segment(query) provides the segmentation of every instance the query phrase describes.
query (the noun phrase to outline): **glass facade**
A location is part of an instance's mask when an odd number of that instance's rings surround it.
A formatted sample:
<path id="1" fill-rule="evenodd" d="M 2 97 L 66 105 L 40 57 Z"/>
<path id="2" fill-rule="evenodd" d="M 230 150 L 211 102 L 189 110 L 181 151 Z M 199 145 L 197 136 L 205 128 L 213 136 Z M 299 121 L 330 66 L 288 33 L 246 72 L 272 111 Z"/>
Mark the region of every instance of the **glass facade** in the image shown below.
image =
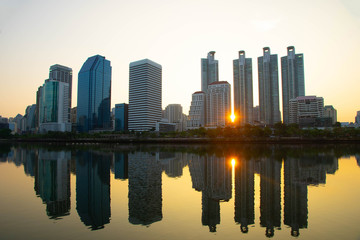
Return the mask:
<path id="1" fill-rule="evenodd" d="M 82 132 L 86 132 L 93 130 L 109 129 L 111 126 L 110 116 L 111 92 L 111 70 L 110 61 L 105 59 L 105 57 L 97 55 L 87 59 L 87 60 L 82 67 L 78 75 L 78 94 L 77 117 L 78 131 Z"/>
<path id="2" fill-rule="evenodd" d="M 124 104 L 116 104 L 115 107 L 115 131 L 127 131 L 128 129 L 128 104 L 122 103 Z"/>
<path id="3" fill-rule="evenodd" d="M 55 122 L 59 121 L 58 120 L 58 102 L 59 86 L 59 82 L 53 81 L 47 81 L 43 86 L 41 90 L 40 111 L 40 123 Z"/>

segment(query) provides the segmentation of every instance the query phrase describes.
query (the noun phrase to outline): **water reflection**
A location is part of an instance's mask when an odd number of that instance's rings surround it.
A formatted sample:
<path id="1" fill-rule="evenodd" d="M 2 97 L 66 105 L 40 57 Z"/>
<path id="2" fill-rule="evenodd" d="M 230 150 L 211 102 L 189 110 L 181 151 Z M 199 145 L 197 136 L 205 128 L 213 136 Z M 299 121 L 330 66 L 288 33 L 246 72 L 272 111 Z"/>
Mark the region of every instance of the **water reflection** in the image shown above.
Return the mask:
<path id="1" fill-rule="evenodd" d="M 110 163 L 112 159 L 112 154 L 108 153 L 91 151 L 78 151 L 76 154 L 76 201 L 77 205 L 76 208 L 82 222 L 93 230 L 100 229 L 110 222 Z"/>
<path id="2" fill-rule="evenodd" d="M 201 193 L 201 221 L 199 225 L 207 226 L 210 232 L 216 232 L 221 220 L 221 203 L 232 200 L 232 180 L 234 176 L 234 222 L 240 226 L 240 231 L 245 234 L 250 234 L 249 226 L 255 226 L 256 219 L 267 237 L 273 237 L 281 228 L 282 221 L 292 236 L 297 236 L 311 224 L 308 220 L 308 187 L 326 184 L 326 174 L 335 174 L 339 167 L 338 158 L 345 156 L 354 156 L 360 167 L 360 148 L 347 146 L 339 148 L 334 147 L 282 146 L 273 145 L 269 146 L 199 146 L 179 148 L 151 146 L 141 147 L 137 146 L 120 149 L 95 150 L 58 147 L 50 148 L 27 146 L 13 147 L 0 145 L 0 162 L 11 162 L 18 166 L 23 166 L 24 172 L 27 176 L 34 178 L 34 190 L 46 206 L 46 212 L 50 219 L 61 219 L 71 213 L 70 172 L 76 174 L 76 210 L 83 224 L 93 230 L 103 229 L 110 221 L 111 214 L 110 185 L 111 169 L 114 178 L 128 182 L 128 222 L 134 225 L 147 226 L 163 220 L 163 205 L 162 172 L 171 178 L 181 178 L 185 167 L 188 166 L 193 189 Z M 260 215 L 255 217 L 255 174 L 259 174 L 260 186 Z M 281 194 L 283 190 L 283 210 L 281 203 Z M 232 158 L 236 163 L 232 172 Z M 283 189 L 280 180 L 283 173 Z"/>
<path id="3" fill-rule="evenodd" d="M 162 170 L 159 156 L 159 152 L 153 152 L 147 153 L 143 152 L 129 153 L 129 189 L 128 196 L 129 200 L 128 204 L 129 210 L 129 222 L 133 224 L 149 225 L 155 222 L 162 220 L 162 183 L 161 174 Z"/>

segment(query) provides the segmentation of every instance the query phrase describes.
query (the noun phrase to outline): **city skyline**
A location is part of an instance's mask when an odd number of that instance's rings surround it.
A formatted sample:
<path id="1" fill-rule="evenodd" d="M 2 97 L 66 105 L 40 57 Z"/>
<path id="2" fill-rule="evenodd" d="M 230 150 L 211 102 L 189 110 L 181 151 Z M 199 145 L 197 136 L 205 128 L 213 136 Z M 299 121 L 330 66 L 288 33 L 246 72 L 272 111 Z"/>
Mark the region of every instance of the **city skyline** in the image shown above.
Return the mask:
<path id="1" fill-rule="evenodd" d="M 360 49 L 357 43 L 360 39 L 360 4 L 353 1 L 328 1 L 320 0 L 315 3 L 308 1 L 298 3 L 279 1 L 273 2 L 247 3 L 231 1 L 225 4 L 186 1 L 179 3 L 165 3 L 161 1 L 150 3 L 139 1 L 135 3 L 119 3 L 111 1 L 100 4 L 93 2 L 74 1 L 69 5 L 59 6 L 49 2 L 41 1 L 26 3 L 7 1 L 0 3 L 0 50 L 2 54 L 0 61 L 3 70 L 0 74 L 2 100 L 0 106 L 2 116 L 14 117 L 19 113 L 23 115 L 26 107 L 36 102 L 36 91 L 48 73 L 48 66 L 59 64 L 73 68 L 74 77 L 79 71 L 84 58 L 99 54 L 111 59 L 113 68 L 112 107 L 117 103 L 128 102 L 128 64 L 138 59 L 149 58 L 163 65 L 163 95 L 162 108 L 175 102 L 183 106 L 184 113 L 188 114 L 191 101 L 191 94 L 201 89 L 201 72 L 200 59 L 208 52 L 214 50 L 219 64 L 219 81 L 227 81 L 233 86 L 232 69 L 232 60 L 236 58 L 239 50 L 243 49 L 248 57 L 255 59 L 260 56 L 262 47 L 269 46 L 274 54 L 285 57 L 287 46 L 293 46 L 305 56 L 304 66 L 306 83 L 305 88 L 306 95 L 315 95 L 324 97 L 325 105 L 333 105 L 338 111 L 338 122 L 353 122 L 359 107 L 355 104 L 359 98 L 357 93 L 360 71 L 357 67 L 356 54 Z M 258 105 L 257 64 L 253 61 L 253 82 L 254 106 Z M 77 106 L 77 77 L 73 78 L 72 107 Z M 99 9 L 106 13 L 104 20 L 96 21 L 90 17 Z M 119 23 L 119 28 L 115 31 L 111 28 L 102 28 L 104 21 Z M 6 101 L 15 94 L 22 97 L 10 103 Z M 181 12 L 185 12 L 189 15 L 189 19 L 185 19 Z M 208 23 L 204 27 L 201 19 L 208 19 Z M 235 26 L 243 31 L 229 31 Z M 59 14 L 51 14 L 55 6 Z M 150 30 L 153 25 L 158 26 L 155 31 Z M 280 94 L 280 108 L 282 111 L 282 99 Z M 242 9 L 242 15 L 237 14 L 238 9 Z M 97 34 L 91 30 L 98 27 Z M 142 41 L 142 36 L 146 36 L 147 41 Z M 171 50 L 176 45 L 176 54 Z M 289 8 L 299 10 L 294 13 Z M 247 32 L 246 38 L 242 32 Z"/>

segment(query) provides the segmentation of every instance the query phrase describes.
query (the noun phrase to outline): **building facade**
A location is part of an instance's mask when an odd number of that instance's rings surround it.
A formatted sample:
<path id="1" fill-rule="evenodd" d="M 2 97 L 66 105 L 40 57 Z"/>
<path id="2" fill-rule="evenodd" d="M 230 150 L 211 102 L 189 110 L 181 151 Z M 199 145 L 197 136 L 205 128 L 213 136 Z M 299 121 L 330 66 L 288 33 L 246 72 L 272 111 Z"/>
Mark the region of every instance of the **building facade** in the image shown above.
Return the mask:
<path id="1" fill-rule="evenodd" d="M 130 63 L 129 90 L 129 130 L 140 131 L 145 131 L 154 130 L 156 126 L 156 122 L 161 120 L 162 112 L 162 66 L 148 59 L 145 59 Z"/>
<path id="2" fill-rule="evenodd" d="M 69 91 L 69 83 L 61 82 L 53 80 L 46 80 L 43 86 L 40 91 L 39 119 L 39 129 L 41 133 L 45 133 L 49 131 L 59 131 L 63 132 L 67 131 L 71 131 L 71 124 L 68 117 L 69 101 L 68 95 Z"/>
<path id="3" fill-rule="evenodd" d="M 359 125 L 360 125 L 360 111 L 357 111 L 357 114 L 355 118 L 355 123 Z"/>
<path id="4" fill-rule="evenodd" d="M 115 104 L 115 115 L 114 113 L 115 119 L 115 131 L 127 131 L 128 129 L 128 113 L 129 105 L 125 103 L 121 103 L 123 104 Z"/>
<path id="5" fill-rule="evenodd" d="M 208 85 L 214 82 L 215 82 L 219 81 L 218 62 L 218 60 L 215 60 L 215 51 L 212 51 L 208 53 L 207 58 L 202 58 L 201 61 L 201 91 L 207 93 Z"/>
<path id="6" fill-rule="evenodd" d="M 207 109 L 206 113 L 207 118 L 206 125 L 210 127 L 222 127 L 227 125 L 230 119 L 231 111 L 231 88 L 229 83 L 225 81 L 220 81 L 218 82 L 214 82 L 209 85 L 208 89 L 208 93 L 206 96 L 206 109 Z"/>
<path id="7" fill-rule="evenodd" d="M 282 83 L 282 88 L 283 110 L 283 123 L 288 125 L 289 121 L 289 103 L 290 99 L 293 99 L 299 96 L 305 96 L 304 70 L 304 59 L 303 54 L 295 54 L 295 47 L 289 46 L 287 49 L 287 55 L 281 58 Z"/>
<path id="8" fill-rule="evenodd" d="M 234 113 L 236 117 L 236 122 L 240 124 L 253 124 L 253 90 L 252 83 L 253 85 L 252 76 L 252 58 L 245 58 L 245 51 L 239 51 L 239 57 L 240 58 L 233 60 L 233 68 L 234 90 Z"/>
<path id="9" fill-rule="evenodd" d="M 194 129 L 198 128 L 206 126 L 205 125 L 205 117 L 206 97 L 205 92 L 199 91 L 192 94 L 192 99 L 187 122 L 187 129 Z"/>
<path id="10" fill-rule="evenodd" d="M 278 58 L 277 54 L 271 54 L 269 46 L 268 47 L 263 48 L 263 56 L 258 58 L 258 68 L 259 90 L 259 97 L 260 117 L 260 121 L 265 124 L 269 125 L 273 125 L 276 123 L 281 121 L 279 106 L 279 95 L 278 72 Z"/>
<path id="11" fill-rule="evenodd" d="M 110 115 L 111 97 L 111 68 L 110 61 L 99 55 L 94 55 L 96 56 L 89 57 L 82 67 L 78 75 L 78 89 L 77 112 L 77 123 L 79 132 L 87 132 L 95 130 L 109 130 L 111 127 Z"/>
<path id="12" fill-rule="evenodd" d="M 332 119 L 332 125 L 336 124 L 337 120 L 337 111 L 332 105 L 328 105 L 324 107 L 324 117 L 327 117 Z"/>
<path id="13" fill-rule="evenodd" d="M 310 96 L 301 96 L 290 100 L 289 109 L 290 113 L 289 118 L 289 123 L 295 123 L 300 125 L 301 126 L 310 126 L 315 125 L 316 119 L 325 117 L 324 116 L 324 100 L 322 97 Z"/>
<path id="14" fill-rule="evenodd" d="M 71 114 L 72 98 L 72 69 L 68 67 L 57 64 L 50 66 L 49 75 L 49 79 L 61 82 L 68 83 L 69 86 L 68 91 L 68 95 L 67 93 L 69 105 L 68 110 L 68 120 L 70 121 Z"/>

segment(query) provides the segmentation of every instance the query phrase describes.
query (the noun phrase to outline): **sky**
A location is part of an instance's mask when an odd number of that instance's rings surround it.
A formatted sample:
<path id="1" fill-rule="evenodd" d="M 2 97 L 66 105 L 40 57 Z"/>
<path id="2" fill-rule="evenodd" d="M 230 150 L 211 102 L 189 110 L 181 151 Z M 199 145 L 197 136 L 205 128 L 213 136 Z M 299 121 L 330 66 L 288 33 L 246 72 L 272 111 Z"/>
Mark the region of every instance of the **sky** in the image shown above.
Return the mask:
<path id="1" fill-rule="evenodd" d="M 200 58 L 206 58 L 209 51 L 216 51 L 215 57 L 219 62 L 219 80 L 229 82 L 233 87 L 233 76 L 232 61 L 238 57 L 238 51 L 245 50 L 247 58 L 252 58 L 253 72 L 254 106 L 259 104 L 258 93 L 257 57 L 262 56 L 262 47 L 270 47 L 272 54 L 278 54 L 279 69 L 280 73 L 280 57 L 285 56 L 287 46 L 294 46 L 296 53 L 304 53 L 305 79 L 305 94 L 323 97 L 325 105 L 333 105 L 337 110 L 339 122 L 353 122 L 356 112 L 360 110 L 360 59 L 360 0 L 255 0 L 251 1 L 239 0 L 129 0 L 73 0 L 69 1 L 35 0 L 0 0 L 0 115 L 4 117 L 14 117 L 19 113 L 23 115 L 27 106 L 36 103 L 36 91 L 48 77 L 50 65 L 59 64 L 73 68 L 73 86 L 72 107 L 77 105 L 77 81 L 79 70 L 88 57 L 98 54 L 111 61 L 112 69 L 112 107 L 117 103 L 128 103 L 129 69 L 130 62 L 148 58 L 162 65 L 162 103 L 163 109 L 169 104 L 177 103 L 182 105 L 184 113 L 188 114 L 191 101 L 191 94 L 201 89 L 201 73 Z M 279 89 L 281 93 L 281 74 L 279 74 Z M 282 99 L 280 94 L 280 109 L 282 112 Z"/>

